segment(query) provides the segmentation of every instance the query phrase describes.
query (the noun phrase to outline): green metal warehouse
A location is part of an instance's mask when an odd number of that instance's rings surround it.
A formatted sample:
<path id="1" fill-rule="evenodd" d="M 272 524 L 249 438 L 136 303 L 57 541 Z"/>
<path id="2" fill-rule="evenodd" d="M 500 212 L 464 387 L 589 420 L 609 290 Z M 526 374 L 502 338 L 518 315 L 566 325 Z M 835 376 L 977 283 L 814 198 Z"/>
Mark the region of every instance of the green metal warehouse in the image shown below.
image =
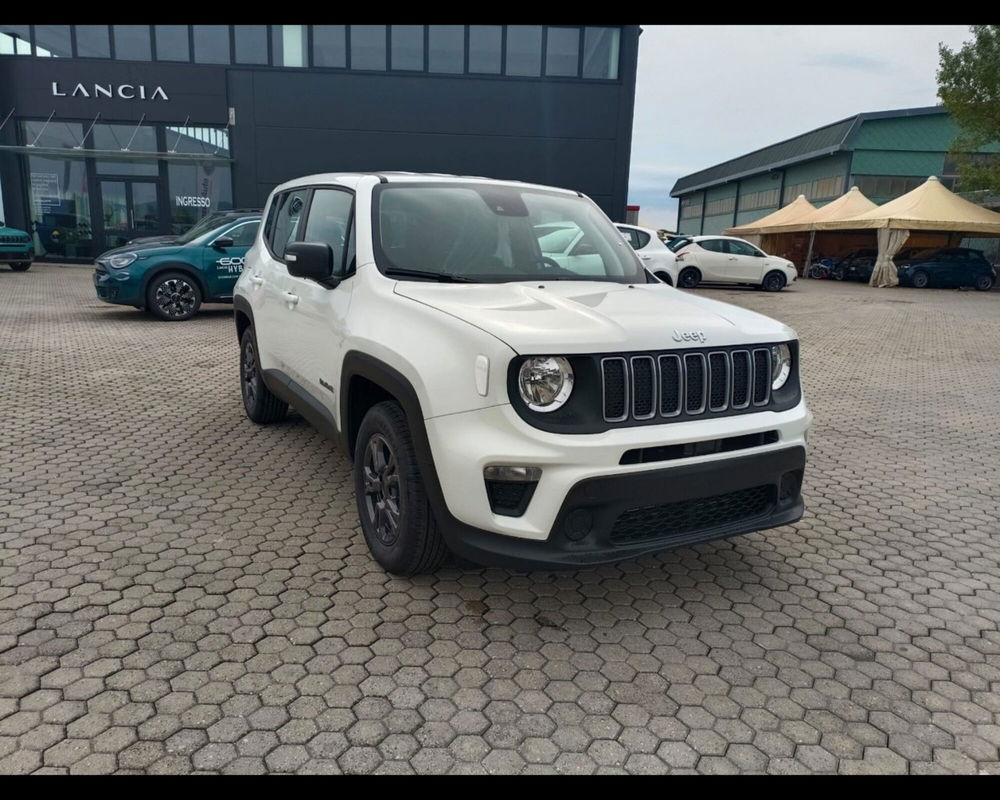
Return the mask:
<path id="1" fill-rule="evenodd" d="M 730 227 L 754 221 L 793 201 L 801 193 L 817 208 L 833 200 L 855 185 L 875 203 L 881 204 L 914 189 L 930 175 L 937 175 L 946 187 L 954 190 L 958 171 L 947 153 L 960 130 L 942 106 L 861 113 L 680 178 L 670 193 L 679 200 L 678 230 L 688 234 L 717 234 Z M 1000 152 L 999 144 L 985 148 L 982 152 Z"/>

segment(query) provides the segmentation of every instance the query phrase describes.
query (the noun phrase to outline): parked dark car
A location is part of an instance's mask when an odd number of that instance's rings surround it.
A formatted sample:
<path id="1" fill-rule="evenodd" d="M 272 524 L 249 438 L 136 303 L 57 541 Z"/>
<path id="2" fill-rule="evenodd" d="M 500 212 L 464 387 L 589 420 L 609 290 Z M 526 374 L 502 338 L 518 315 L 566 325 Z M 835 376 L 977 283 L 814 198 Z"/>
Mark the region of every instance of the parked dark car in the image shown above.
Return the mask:
<path id="1" fill-rule="evenodd" d="M 928 250 L 924 250 L 906 259 L 896 258 L 900 283 L 918 288 L 924 288 L 930 286 L 951 287 L 958 286 L 972 286 L 981 291 L 987 291 L 991 289 L 996 279 L 996 271 L 992 264 L 986 259 L 982 251 L 968 248 L 940 248 Z"/>
<path id="2" fill-rule="evenodd" d="M 857 280 L 868 282 L 871 277 L 877 257 L 877 248 L 862 248 L 850 252 L 835 261 L 831 269 L 831 277 L 837 280 Z M 897 265 L 913 257 L 927 248 L 909 247 L 899 251 L 893 260 Z"/>

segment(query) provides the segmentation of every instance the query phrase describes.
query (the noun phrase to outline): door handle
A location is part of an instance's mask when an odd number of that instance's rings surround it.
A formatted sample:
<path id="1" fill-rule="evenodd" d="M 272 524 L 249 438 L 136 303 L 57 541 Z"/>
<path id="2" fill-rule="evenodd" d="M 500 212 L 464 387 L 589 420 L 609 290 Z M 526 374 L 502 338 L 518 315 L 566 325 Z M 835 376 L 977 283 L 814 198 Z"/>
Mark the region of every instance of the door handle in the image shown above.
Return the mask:
<path id="1" fill-rule="evenodd" d="M 734 256 L 729 256 L 729 259 L 727 260 L 736 260 L 738 259 Z"/>
<path id="2" fill-rule="evenodd" d="M 254 285 L 259 286 L 263 285 L 265 281 L 258 275 L 251 275 L 250 280 Z"/>
<path id="3" fill-rule="evenodd" d="M 650 260 L 651 256 L 647 254 L 640 254 L 640 258 L 643 260 Z"/>
<path id="4" fill-rule="evenodd" d="M 287 303 L 292 306 L 296 305 L 299 301 L 299 297 L 291 292 L 286 291 L 282 292 L 282 296 Z"/>

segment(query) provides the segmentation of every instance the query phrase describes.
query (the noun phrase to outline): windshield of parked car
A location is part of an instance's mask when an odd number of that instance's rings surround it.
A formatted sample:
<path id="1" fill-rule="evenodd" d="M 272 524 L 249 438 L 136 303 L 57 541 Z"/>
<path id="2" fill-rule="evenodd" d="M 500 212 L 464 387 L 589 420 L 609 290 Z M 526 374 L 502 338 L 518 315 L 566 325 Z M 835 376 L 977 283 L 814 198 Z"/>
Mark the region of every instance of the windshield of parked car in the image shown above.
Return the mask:
<path id="1" fill-rule="evenodd" d="M 186 244 L 190 242 L 214 228 L 219 226 L 225 220 L 225 215 L 216 213 L 210 214 L 203 218 L 191 228 L 183 234 L 178 237 L 176 241 L 180 244 Z"/>
<path id="2" fill-rule="evenodd" d="M 479 282 L 504 282 L 534 280 L 590 280 L 626 283 L 647 282 L 647 277 L 628 243 L 601 211 L 587 199 L 554 191 L 490 184 L 386 184 L 376 188 L 375 211 L 376 264 L 384 274 L 410 279 L 456 280 Z"/>

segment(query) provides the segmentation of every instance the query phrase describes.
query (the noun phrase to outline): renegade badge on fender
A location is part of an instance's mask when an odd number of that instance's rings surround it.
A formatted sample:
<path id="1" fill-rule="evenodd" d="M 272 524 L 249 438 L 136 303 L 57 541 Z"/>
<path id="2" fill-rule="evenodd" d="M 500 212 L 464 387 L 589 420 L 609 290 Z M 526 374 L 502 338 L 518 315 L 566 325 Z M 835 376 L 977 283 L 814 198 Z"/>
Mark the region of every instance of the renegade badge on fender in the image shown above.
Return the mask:
<path id="1" fill-rule="evenodd" d="M 106 252 L 96 259 L 96 267 L 93 278 L 98 297 L 108 303 L 130 305 L 148 310 L 160 319 L 171 321 L 187 320 L 196 314 L 202 302 L 231 302 L 234 286 L 243 268 L 245 254 L 256 237 L 260 221 L 260 211 L 234 211 L 213 214 L 180 236 L 165 240 L 159 237 L 132 243 Z"/>
<path id="2" fill-rule="evenodd" d="M 410 574 L 437 568 L 448 550 L 482 564 L 576 568 L 796 522 L 803 512 L 801 489 L 810 419 L 800 386 L 798 340 L 789 327 L 756 313 L 672 288 L 654 278 L 596 203 L 576 192 L 522 183 L 443 175 L 385 174 L 315 174 L 275 188 L 233 296 L 243 399 L 247 416 L 260 425 L 281 421 L 289 404 L 352 456 L 360 528 L 375 559 L 391 573 Z M 576 244 L 568 251 L 552 227 L 569 230 Z"/>

